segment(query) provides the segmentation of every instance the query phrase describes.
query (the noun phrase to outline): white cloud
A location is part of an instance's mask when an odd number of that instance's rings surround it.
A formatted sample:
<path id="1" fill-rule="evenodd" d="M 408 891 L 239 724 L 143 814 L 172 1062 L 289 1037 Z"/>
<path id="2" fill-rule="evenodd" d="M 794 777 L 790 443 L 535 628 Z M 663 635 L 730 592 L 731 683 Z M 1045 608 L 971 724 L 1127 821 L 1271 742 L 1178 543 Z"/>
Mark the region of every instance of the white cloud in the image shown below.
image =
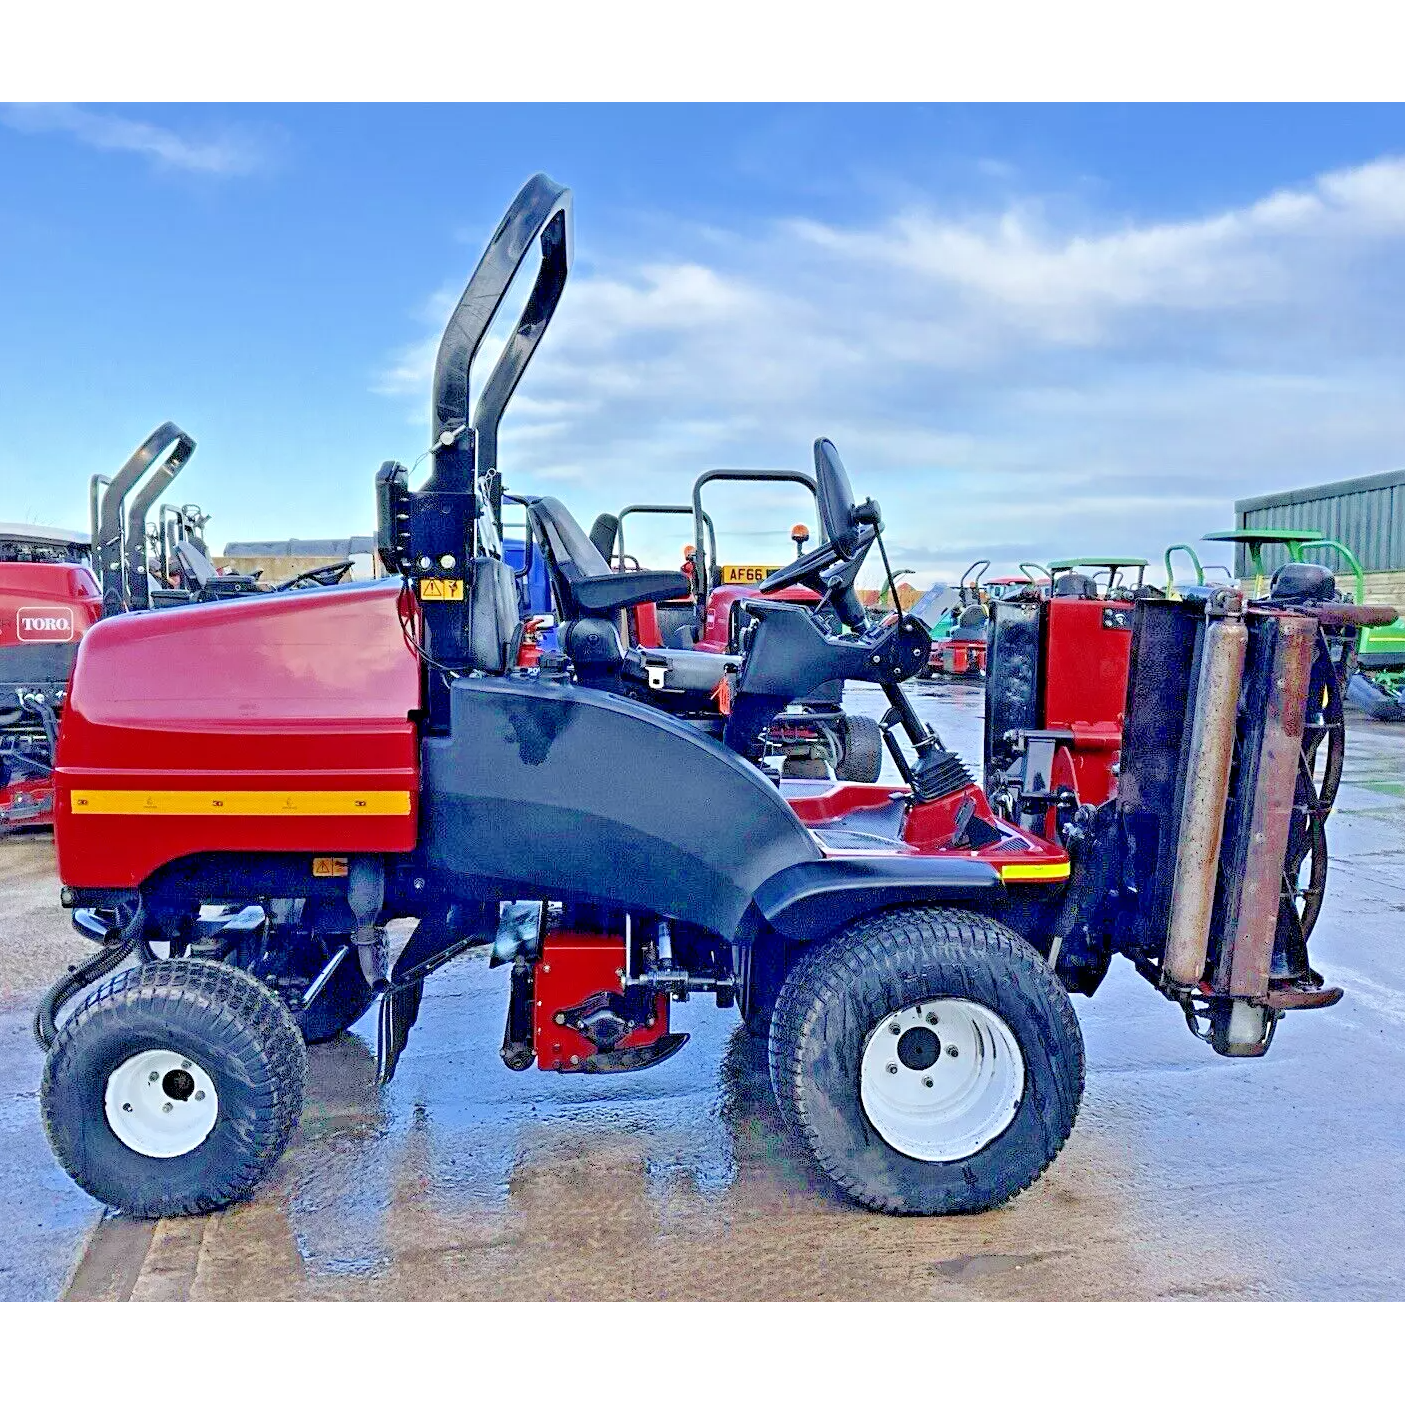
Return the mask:
<path id="1" fill-rule="evenodd" d="M 1000 553 L 996 564 L 1113 549 L 1158 559 L 1165 544 L 1230 525 L 1234 497 L 1397 466 L 1405 456 L 1405 325 L 1394 313 L 1405 293 L 1405 160 L 1389 157 L 1183 220 L 1050 213 L 1066 207 L 1017 197 L 965 214 L 932 204 L 849 226 L 791 219 L 751 237 L 717 232 L 669 247 L 652 238 L 649 259 L 630 265 L 628 248 L 602 246 L 582 227 L 576 242 L 593 260 L 578 270 L 504 426 L 501 462 L 516 487 L 569 478 L 571 506 L 584 521 L 627 500 L 684 501 L 705 467 L 809 467 L 810 440 L 822 433 L 836 438 L 858 489 L 883 501 L 894 555 L 928 577 L 976 554 Z M 390 362 L 377 387 L 426 403 L 437 333 Z"/>
<path id="2" fill-rule="evenodd" d="M 264 156 L 248 138 L 228 133 L 205 140 L 192 139 L 155 124 L 106 112 L 99 112 L 68 104 L 11 104 L 0 107 L 0 122 L 15 130 L 28 133 L 63 133 L 94 149 L 131 152 L 146 157 L 156 165 L 205 174 L 226 175 L 245 174 L 263 165 Z"/>

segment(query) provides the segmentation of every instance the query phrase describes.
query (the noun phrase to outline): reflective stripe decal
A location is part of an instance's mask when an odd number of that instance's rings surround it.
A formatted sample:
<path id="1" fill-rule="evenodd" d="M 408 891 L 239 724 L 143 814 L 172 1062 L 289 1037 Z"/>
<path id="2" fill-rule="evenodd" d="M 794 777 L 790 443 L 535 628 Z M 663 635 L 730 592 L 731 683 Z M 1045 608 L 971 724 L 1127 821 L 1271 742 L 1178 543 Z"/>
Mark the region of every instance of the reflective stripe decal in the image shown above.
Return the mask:
<path id="1" fill-rule="evenodd" d="M 97 815 L 238 816 L 276 816 L 299 817 L 336 816 L 408 816 L 411 812 L 411 793 L 403 790 L 375 791 L 340 791 L 318 790 L 275 791 L 246 790 L 226 791 L 163 790 L 73 790 L 70 797 L 74 813 Z"/>
<path id="2" fill-rule="evenodd" d="M 1001 865 L 999 870 L 1002 880 L 1007 883 L 1015 881 L 1058 880 L 1068 879 L 1071 872 L 1071 863 L 1067 860 L 1057 862 L 1043 863 L 1009 864 Z"/>

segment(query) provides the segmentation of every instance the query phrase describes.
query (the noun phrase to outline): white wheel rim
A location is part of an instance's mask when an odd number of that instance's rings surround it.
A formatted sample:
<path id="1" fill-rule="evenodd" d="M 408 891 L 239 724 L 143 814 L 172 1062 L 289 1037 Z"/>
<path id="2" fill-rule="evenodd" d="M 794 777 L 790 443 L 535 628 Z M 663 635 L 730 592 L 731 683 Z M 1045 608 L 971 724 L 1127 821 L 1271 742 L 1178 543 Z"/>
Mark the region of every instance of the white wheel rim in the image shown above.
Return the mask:
<path id="1" fill-rule="evenodd" d="M 195 1061 L 171 1050 L 153 1049 L 129 1057 L 108 1076 L 103 1106 L 109 1126 L 123 1144 L 142 1155 L 165 1160 L 184 1155 L 201 1145 L 212 1131 L 218 1116 L 218 1094 L 208 1073 Z"/>
<path id="2" fill-rule="evenodd" d="M 869 1033 L 860 1068 L 861 1105 L 881 1138 L 901 1154 L 926 1162 L 955 1162 L 974 1154 L 997 1138 L 1012 1123 L 1024 1093 L 1025 1067 L 1019 1045 L 1005 1021 L 982 1004 L 956 999 L 938 999 L 915 1004 L 886 1016 Z"/>

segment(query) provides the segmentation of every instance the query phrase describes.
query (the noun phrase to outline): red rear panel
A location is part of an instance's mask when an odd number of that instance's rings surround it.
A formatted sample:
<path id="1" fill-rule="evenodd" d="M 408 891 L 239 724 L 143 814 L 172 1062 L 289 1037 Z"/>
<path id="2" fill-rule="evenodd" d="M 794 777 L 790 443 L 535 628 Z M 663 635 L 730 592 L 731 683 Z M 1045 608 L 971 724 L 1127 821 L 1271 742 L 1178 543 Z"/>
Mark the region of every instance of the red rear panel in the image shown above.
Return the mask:
<path id="1" fill-rule="evenodd" d="M 121 616 L 99 623 L 83 639 L 59 735 L 56 826 L 60 879 L 70 886 L 132 888 L 170 859 L 201 851 L 393 852 L 415 847 L 418 785 L 417 734 L 408 714 L 420 705 L 419 665 L 404 638 L 397 610 L 398 584 L 309 590 Z"/>
<path id="2" fill-rule="evenodd" d="M 1115 785 L 1111 767 L 1120 745 L 1128 675 L 1133 607 L 1130 603 L 1056 598 L 1048 603 L 1048 612 L 1044 727 L 1051 729 L 1071 729 L 1076 735 L 1072 758 L 1080 802 L 1098 804 L 1109 798 Z"/>

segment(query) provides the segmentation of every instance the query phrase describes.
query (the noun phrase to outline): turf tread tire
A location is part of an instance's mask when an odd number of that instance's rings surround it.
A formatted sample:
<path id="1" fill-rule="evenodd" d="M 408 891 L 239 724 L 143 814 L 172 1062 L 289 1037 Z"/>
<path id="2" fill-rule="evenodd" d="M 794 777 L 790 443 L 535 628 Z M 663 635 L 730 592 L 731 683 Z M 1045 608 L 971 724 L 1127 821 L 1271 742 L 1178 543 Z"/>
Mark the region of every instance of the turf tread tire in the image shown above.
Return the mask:
<path id="1" fill-rule="evenodd" d="M 768 1045 L 769 1076 L 783 1118 L 802 1139 L 822 1169 L 849 1197 L 870 1208 L 892 1214 L 958 1213 L 995 1208 L 1031 1186 L 1061 1151 L 1074 1125 L 1084 1086 L 1085 1064 L 1081 1033 L 1068 995 L 1036 951 L 1008 927 L 985 915 L 952 908 L 914 906 L 875 913 L 804 953 L 785 977 L 773 1014 Z M 974 1000 L 1001 1014 L 1018 1038 L 1026 1066 L 1026 1090 L 1015 1119 L 994 1141 L 963 1161 L 941 1164 L 918 1162 L 888 1147 L 864 1117 L 859 1095 L 858 1066 L 868 1033 L 882 1017 L 903 1005 L 941 997 Z M 836 1117 L 842 1117 L 849 1137 L 835 1135 Z"/>
<path id="2" fill-rule="evenodd" d="M 869 784 L 878 782 L 882 767 L 883 751 L 882 733 L 877 720 L 862 714 L 845 716 L 843 727 L 843 755 L 835 770 L 836 780 Z"/>
<path id="3" fill-rule="evenodd" d="M 155 961 L 123 971 L 95 990 L 60 1028 L 45 1065 L 41 1089 L 43 1120 L 50 1145 L 65 1171 L 89 1194 L 139 1219 L 207 1213 L 249 1196 L 281 1155 L 298 1126 L 307 1067 L 305 1043 L 286 1004 L 250 974 L 226 963 L 190 958 Z M 121 1142 L 108 1126 L 102 1103 L 107 1076 L 124 1058 L 144 1047 L 171 1047 L 192 1054 L 215 1080 L 220 1100 L 219 1118 L 204 1143 L 185 1155 L 164 1160 L 140 1155 Z"/>

